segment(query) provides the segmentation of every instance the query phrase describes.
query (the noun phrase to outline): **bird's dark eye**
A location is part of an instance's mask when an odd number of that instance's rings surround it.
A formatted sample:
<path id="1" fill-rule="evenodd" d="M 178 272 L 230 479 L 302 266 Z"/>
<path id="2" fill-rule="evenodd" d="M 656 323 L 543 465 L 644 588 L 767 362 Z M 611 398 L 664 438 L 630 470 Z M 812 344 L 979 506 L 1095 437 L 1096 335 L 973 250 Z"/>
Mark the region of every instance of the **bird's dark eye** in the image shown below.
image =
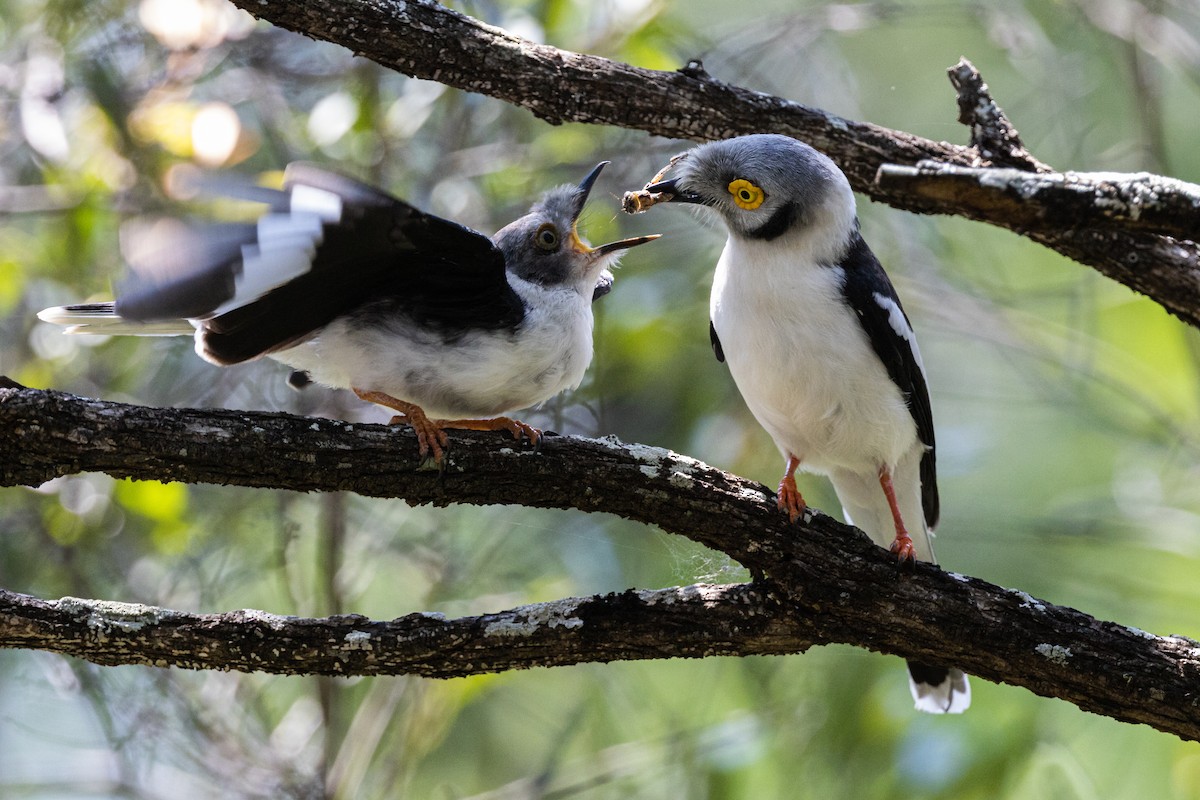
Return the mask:
<path id="1" fill-rule="evenodd" d="M 552 251 L 558 248 L 560 238 L 556 226 L 551 223 L 546 223 L 539 227 L 535 234 L 534 242 L 537 247 L 545 251 Z"/>

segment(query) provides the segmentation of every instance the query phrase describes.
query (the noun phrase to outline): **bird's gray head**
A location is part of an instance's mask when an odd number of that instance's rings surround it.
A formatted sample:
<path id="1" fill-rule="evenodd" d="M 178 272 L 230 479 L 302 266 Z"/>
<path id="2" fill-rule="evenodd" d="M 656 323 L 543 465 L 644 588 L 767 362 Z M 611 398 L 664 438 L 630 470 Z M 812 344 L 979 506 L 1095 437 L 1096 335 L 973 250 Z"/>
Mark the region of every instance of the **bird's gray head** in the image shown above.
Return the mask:
<path id="1" fill-rule="evenodd" d="M 713 211 L 733 237 L 769 242 L 795 233 L 826 234 L 838 246 L 847 239 L 855 224 L 855 200 L 847 179 L 833 161 L 806 144 L 784 135 L 757 134 L 704 144 L 675 157 L 641 192 L 634 193 L 642 202 L 631 202 L 627 194 L 626 210 L 639 211 L 660 201 L 698 204 Z"/>
<path id="2" fill-rule="evenodd" d="M 519 277 L 542 286 L 571 286 L 590 299 L 602 273 L 615 264 L 623 252 L 632 247 L 657 239 L 658 235 L 641 236 L 594 247 L 590 246 L 577 232 L 577 223 L 596 178 L 609 162 L 600 162 L 578 186 L 561 186 L 547 191 L 527 214 L 506 226 L 495 234 L 493 240 L 504 255 L 508 270 Z"/>

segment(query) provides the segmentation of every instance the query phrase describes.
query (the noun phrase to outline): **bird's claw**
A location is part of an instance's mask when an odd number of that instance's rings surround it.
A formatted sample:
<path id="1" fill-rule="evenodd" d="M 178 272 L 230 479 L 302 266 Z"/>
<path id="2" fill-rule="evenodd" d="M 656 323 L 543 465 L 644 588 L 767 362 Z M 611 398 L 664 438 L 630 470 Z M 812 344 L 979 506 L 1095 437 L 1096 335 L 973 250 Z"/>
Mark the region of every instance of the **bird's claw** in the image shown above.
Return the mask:
<path id="1" fill-rule="evenodd" d="M 413 428 L 417 438 L 419 456 L 423 459 L 431 456 L 436 463 L 441 464 L 444 458 L 444 454 L 449 445 L 449 438 L 446 430 L 434 421 L 422 416 L 416 416 L 396 415 L 390 420 L 390 424 L 406 424 Z"/>
<path id="2" fill-rule="evenodd" d="M 502 428 L 509 431 L 518 442 L 524 437 L 536 448 L 539 444 L 542 433 L 539 429 L 521 421 L 505 417 L 501 417 L 496 420 Z"/>
<path id="3" fill-rule="evenodd" d="M 536 449 L 543 434 L 540 430 L 523 422 L 507 417 L 499 417 L 484 419 L 430 419 L 421 408 L 415 404 L 400 400 L 385 393 L 354 388 L 355 394 L 362 400 L 378 404 L 400 412 L 391 418 L 390 425 L 406 424 L 412 427 L 417 437 L 419 455 L 424 459 L 431 456 L 440 467 L 443 463 L 445 452 L 449 446 L 448 428 L 481 431 L 508 430 L 518 442 L 525 437 Z"/>
<path id="4" fill-rule="evenodd" d="M 808 507 L 797 486 L 793 476 L 784 476 L 780 483 L 777 495 L 777 505 L 779 509 L 788 515 L 790 522 L 794 523 L 803 515 Z"/>
<path id="5" fill-rule="evenodd" d="M 445 428 L 480 431 L 508 431 L 518 441 L 528 439 L 536 448 L 543 433 L 538 429 L 526 423 L 507 417 L 497 417 L 485 419 L 466 419 L 450 420 L 440 419 L 432 422 L 439 430 Z M 443 446 L 445 445 L 445 434 L 442 430 Z"/>
<path id="6" fill-rule="evenodd" d="M 916 561 L 914 545 L 912 539 L 907 535 L 902 535 L 898 534 L 894 540 L 889 551 L 896 555 L 898 562 L 902 565 L 910 565 Z"/>

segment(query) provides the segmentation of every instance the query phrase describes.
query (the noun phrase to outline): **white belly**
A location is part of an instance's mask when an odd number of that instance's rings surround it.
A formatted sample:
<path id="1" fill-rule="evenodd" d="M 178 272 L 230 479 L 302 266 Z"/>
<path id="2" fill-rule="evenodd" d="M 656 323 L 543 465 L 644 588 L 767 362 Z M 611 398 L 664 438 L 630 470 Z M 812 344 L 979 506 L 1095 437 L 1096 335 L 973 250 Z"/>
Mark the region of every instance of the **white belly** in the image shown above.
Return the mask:
<path id="1" fill-rule="evenodd" d="M 750 410 L 786 456 L 796 455 L 806 469 L 827 474 L 840 469 L 873 474 L 881 465 L 895 465 L 903 455 L 918 446 L 915 423 L 898 389 L 892 384 L 853 312 L 847 312 L 841 292 L 841 269 L 779 260 L 779 249 L 731 239 L 721 257 L 714 278 L 710 312 L 731 373 Z"/>
<path id="2" fill-rule="evenodd" d="M 386 328 L 336 321 L 311 340 L 274 356 L 277 360 L 310 373 L 313 380 L 329 386 L 382 392 L 420 406 L 433 418 L 492 417 L 536 405 L 580 383 L 592 358 L 592 316 L 590 300 L 567 288 L 549 290 L 525 284 L 519 291 L 541 293 L 516 332 L 476 332 L 449 343 L 438 333 L 418 330 L 403 318 Z"/>

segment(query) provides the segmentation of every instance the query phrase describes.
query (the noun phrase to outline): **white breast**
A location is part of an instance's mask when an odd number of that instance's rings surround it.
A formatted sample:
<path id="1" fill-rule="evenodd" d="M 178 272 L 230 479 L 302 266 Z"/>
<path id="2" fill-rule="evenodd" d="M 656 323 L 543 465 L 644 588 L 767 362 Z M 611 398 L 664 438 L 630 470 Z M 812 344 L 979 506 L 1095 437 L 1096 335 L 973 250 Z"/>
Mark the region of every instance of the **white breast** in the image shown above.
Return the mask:
<path id="1" fill-rule="evenodd" d="M 328 386 L 379 391 L 420 406 L 433 418 L 480 418 L 509 413 L 544 402 L 564 390 L 578 386 L 592 358 L 592 313 L 589 301 L 572 288 L 543 288 L 510 276 L 510 281 L 529 307 L 526 318 L 515 331 L 481 331 L 469 333 L 449 343 L 439 334 L 418 329 L 402 317 L 385 327 L 366 327 L 342 320 L 334 321 L 311 340 L 274 356 L 294 368 L 308 371 L 314 380 Z"/>
<path id="2" fill-rule="evenodd" d="M 841 468 L 871 474 L 884 464 L 895 465 L 905 453 L 918 446 L 916 428 L 906 404 L 873 350 L 853 311 L 846 306 L 841 290 L 843 270 L 817 264 L 807 250 L 777 242 L 763 243 L 730 238 L 718 263 L 711 298 L 711 315 L 731 373 L 750 410 L 784 453 L 797 455 L 808 470 L 827 473 Z"/>

